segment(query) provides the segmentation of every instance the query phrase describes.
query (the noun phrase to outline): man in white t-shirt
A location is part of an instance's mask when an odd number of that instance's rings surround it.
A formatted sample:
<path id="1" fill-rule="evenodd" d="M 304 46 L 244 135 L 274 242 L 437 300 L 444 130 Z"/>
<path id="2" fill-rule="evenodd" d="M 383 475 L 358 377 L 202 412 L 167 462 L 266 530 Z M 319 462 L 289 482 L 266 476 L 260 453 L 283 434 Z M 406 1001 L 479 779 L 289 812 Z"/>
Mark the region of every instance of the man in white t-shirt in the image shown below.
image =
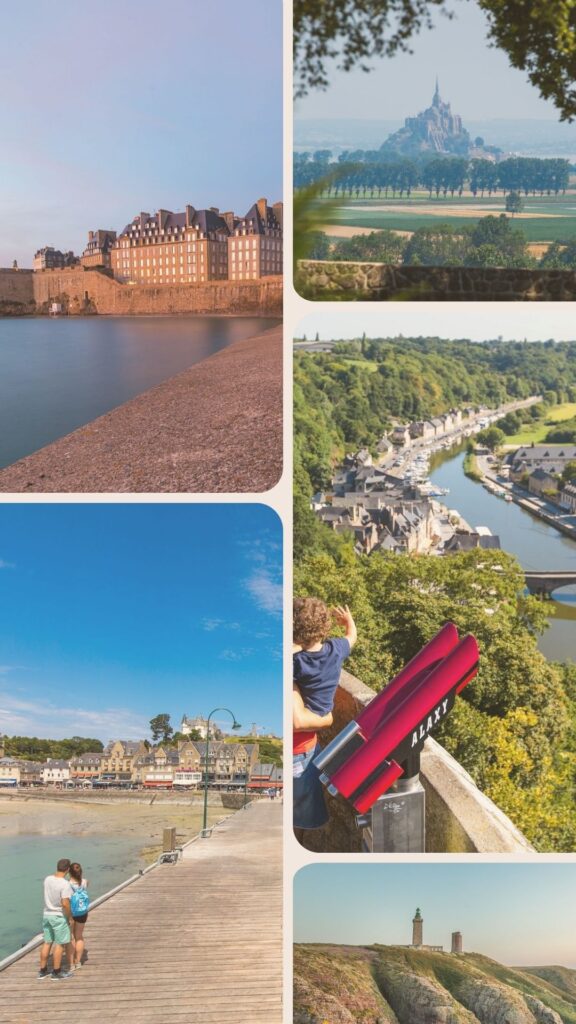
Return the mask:
<path id="1" fill-rule="evenodd" d="M 71 864 L 70 859 L 60 859 L 57 864 L 56 872 L 44 879 L 43 943 L 40 954 L 40 968 L 38 976 L 39 980 L 49 976 L 54 980 L 61 980 L 70 977 L 70 973 L 62 970 L 63 948 L 70 943 L 72 918 L 70 904 L 70 900 L 73 890 L 66 876 Z M 48 959 L 53 948 L 53 968 L 50 975 L 47 967 Z"/>

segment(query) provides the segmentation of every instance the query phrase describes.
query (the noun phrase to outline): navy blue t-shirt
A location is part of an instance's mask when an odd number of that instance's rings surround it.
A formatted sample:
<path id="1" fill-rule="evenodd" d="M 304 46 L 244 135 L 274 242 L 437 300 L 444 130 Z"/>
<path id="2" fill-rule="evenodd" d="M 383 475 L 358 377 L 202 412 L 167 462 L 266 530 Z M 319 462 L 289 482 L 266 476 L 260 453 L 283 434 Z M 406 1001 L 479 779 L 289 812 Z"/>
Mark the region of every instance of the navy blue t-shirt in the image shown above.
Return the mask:
<path id="1" fill-rule="evenodd" d="M 320 651 L 301 651 L 293 655 L 293 681 L 298 687 L 306 707 L 318 715 L 326 715 L 332 710 L 335 692 L 338 686 L 343 662 L 351 654 L 350 642 L 345 638 L 331 638 L 324 642 Z"/>

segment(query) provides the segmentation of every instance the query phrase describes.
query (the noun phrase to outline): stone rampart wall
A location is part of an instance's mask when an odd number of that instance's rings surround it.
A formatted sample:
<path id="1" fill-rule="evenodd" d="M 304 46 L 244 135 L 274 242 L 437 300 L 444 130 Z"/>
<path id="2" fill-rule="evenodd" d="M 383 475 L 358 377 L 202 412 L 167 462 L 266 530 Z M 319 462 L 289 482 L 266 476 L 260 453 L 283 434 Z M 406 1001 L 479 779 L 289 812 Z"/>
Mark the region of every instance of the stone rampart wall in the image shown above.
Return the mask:
<path id="1" fill-rule="evenodd" d="M 0 314 L 11 315 L 26 314 L 34 311 L 33 271 L 29 270 L 17 270 L 5 268 L 0 268 Z"/>
<path id="2" fill-rule="evenodd" d="M 172 285 L 158 286 L 121 284 L 105 273 L 95 270 L 71 269 L 40 272 L 33 274 L 33 289 L 37 312 L 45 314 L 51 301 L 61 302 L 65 313 L 73 315 L 103 314 L 116 315 L 189 314 L 215 314 L 280 316 L 282 309 L 282 278 L 278 277 L 242 282 L 209 282 L 198 285 Z"/>
<path id="3" fill-rule="evenodd" d="M 576 272 L 570 271 L 486 268 L 446 267 L 399 267 L 376 263 L 302 261 L 295 283 L 296 290 L 305 298 L 315 300 L 346 300 L 467 301 L 572 301 L 576 299 Z"/>
<path id="4" fill-rule="evenodd" d="M 421 779 L 426 792 L 426 851 L 454 853 L 525 853 L 533 851 L 531 845 L 500 809 L 478 789 L 473 781 L 460 764 L 439 744 L 430 737 L 426 742 L 421 759 Z M 304 845 L 309 849 L 321 852 L 362 852 L 362 834 L 355 822 L 355 815 L 349 804 L 339 797 L 333 798 L 325 791 L 330 820 L 324 829 L 305 832 Z M 343 672 L 336 696 L 333 727 L 318 734 L 324 746 L 374 698 L 374 692 L 347 672 Z"/>

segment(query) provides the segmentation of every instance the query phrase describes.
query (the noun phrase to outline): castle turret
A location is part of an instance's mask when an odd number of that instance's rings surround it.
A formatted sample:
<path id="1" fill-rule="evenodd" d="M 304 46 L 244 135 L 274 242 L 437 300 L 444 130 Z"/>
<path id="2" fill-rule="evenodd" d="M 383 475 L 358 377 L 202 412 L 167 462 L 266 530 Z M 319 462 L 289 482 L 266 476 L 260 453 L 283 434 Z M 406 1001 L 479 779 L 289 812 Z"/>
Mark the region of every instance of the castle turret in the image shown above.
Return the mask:
<path id="1" fill-rule="evenodd" d="M 417 908 L 413 921 L 413 930 L 412 945 L 420 948 L 423 944 L 423 917 L 422 919 L 420 908 Z"/>
<path id="2" fill-rule="evenodd" d="M 436 76 L 436 85 L 432 103 L 433 106 L 440 106 L 441 102 L 441 99 L 439 91 L 439 83 L 438 76 Z"/>

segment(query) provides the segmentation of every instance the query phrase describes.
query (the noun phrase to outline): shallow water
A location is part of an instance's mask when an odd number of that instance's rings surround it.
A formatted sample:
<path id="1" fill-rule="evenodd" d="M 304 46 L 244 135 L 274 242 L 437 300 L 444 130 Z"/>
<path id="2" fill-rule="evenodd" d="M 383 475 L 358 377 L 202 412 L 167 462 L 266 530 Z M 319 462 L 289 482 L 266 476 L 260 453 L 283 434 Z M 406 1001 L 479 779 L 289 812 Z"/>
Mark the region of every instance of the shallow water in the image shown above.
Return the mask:
<path id="1" fill-rule="evenodd" d="M 259 334 L 279 321 L 266 318 L 198 316 L 180 317 L 7 318 L 0 318 L 0 468 L 7 466 L 217 352 L 235 342 Z"/>
<path id="2" fill-rule="evenodd" d="M 53 872 L 58 859 L 65 857 L 79 861 L 89 882 L 91 898 L 95 899 L 135 873 L 155 857 L 161 845 L 163 827 L 176 826 L 179 843 L 185 841 L 199 831 L 202 811 L 201 802 L 194 806 L 160 804 L 156 805 L 123 803 L 113 805 L 46 801 L 2 798 L 0 805 L 0 959 L 15 951 L 41 930 L 42 913 L 42 883 L 45 876 Z M 220 807 L 209 807 L 209 823 L 213 823 L 227 813 Z M 153 858 L 144 852 L 155 850 Z"/>

